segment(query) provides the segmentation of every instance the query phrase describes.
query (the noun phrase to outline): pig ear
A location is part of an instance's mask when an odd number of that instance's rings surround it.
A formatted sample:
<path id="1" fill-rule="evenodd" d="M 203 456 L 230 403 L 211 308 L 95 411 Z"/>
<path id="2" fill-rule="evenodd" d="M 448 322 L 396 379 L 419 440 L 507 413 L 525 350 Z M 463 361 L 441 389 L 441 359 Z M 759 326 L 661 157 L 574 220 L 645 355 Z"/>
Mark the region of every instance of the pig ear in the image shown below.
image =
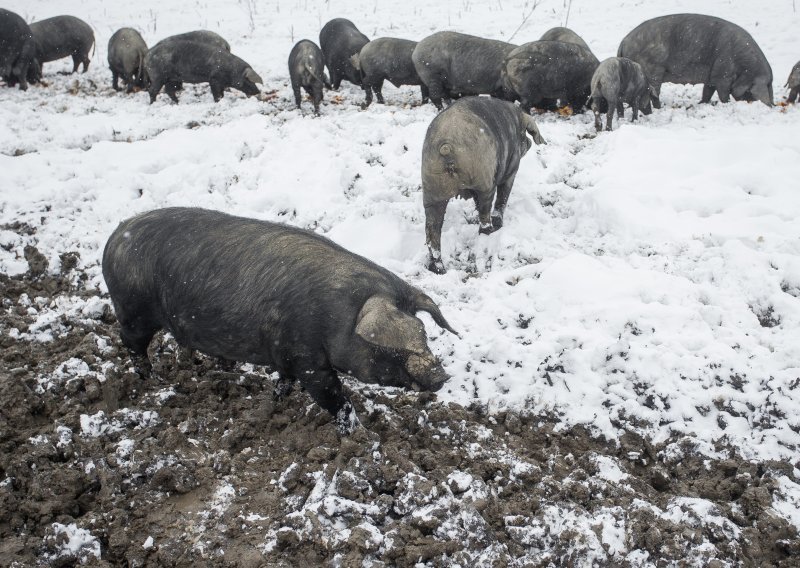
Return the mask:
<path id="1" fill-rule="evenodd" d="M 537 145 L 547 144 L 543 137 L 542 137 L 536 124 L 533 118 L 527 113 L 523 113 L 523 122 L 526 130 L 532 137 L 534 141 Z"/>
<path id="2" fill-rule="evenodd" d="M 355 328 L 356 334 L 366 341 L 374 345 L 391 350 L 400 350 L 423 354 L 427 352 L 427 347 L 424 326 L 420 320 L 415 317 L 400 311 L 388 297 L 380 295 L 374 295 L 367 300 L 358 315 Z"/>
<path id="3" fill-rule="evenodd" d="M 244 73 L 244 78 L 249 80 L 254 83 L 259 84 L 264 84 L 263 80 L 252 68 L 248 67 Z"/>

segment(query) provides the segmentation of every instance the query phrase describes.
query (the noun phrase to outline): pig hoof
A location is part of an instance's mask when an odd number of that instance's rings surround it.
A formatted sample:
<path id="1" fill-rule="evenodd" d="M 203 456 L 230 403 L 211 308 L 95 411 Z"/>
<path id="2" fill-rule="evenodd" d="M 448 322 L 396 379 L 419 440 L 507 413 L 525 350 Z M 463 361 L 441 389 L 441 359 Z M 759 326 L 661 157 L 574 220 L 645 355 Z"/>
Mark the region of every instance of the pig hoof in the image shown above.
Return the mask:
<path id="1" fill-rule="evenodd" d="M 427 265 L 427 269 L 432 272 L 436 274 L 445 274 L 446 270 L 441 260 L 430 259 Z"/>
<path id="2" fill-rule="evenodd" d="M 497 230 L 503 227 L 503 217 L 499 214 L 492 214 L 491 219 L 493 230 Z"/>
<path id="3" fill-rule="evenodd" d="M 336 423 L 337 429 L 342 436 L 347 436 L 353 433 L 360 424 L 352 404 L 348 400 L 337 413 L 335 421 Z"/>
<path id="4" fill-rule="evenodd" d="M 283 378 L 279 378 L 275 385 L 273 393 L 273 400 L 278 401 L 291 394 L 293 387 L 293 381 L 282 377 Z"/>
<path id="5" fill-rule="evenodd" d="M 490 235 L 495 229 L 492 224 L 481 224 L 481 225 L 479 229 L 479 234 Z"/>

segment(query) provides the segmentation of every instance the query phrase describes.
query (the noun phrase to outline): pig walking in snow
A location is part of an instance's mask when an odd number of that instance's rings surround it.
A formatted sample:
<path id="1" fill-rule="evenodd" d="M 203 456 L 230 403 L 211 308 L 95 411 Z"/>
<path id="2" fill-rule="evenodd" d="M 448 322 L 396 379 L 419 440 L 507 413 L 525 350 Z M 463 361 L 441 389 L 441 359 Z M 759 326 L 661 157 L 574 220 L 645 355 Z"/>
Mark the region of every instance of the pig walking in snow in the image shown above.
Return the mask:
<path id="1" fill-rule="evenodd" d="M 319 47 L 313 42 L 309 40 L 301 40 L 291 50 L 288 61 L 290 80 L 297 108 L 301 108 L 301 87 L 311 96 L 315 114 L 319 115 L 319 106 L 323 97 L 323 87 L 331 88 L 324 71 L 324 64 L 323 55 Z"/>
<path id="2" fill-rule="evenodd" d="M 108 46 L 108 59 L 109 67 L 112 73 L 112 85 L 115 90 L 121 90 L 118 83 L 120 76 L 127 85 L 127 92 L 132 93 L 135 87 L 144 88 L 144 61 L 148 51 L 147 45 L 139 32 L 131 28 L 121 28 L 114 33 L 110 39 Z"/>
<path id="3" fill-rule="evenodd" d="M 800 93 L 800 61 L 794 65 L 785 86 L 790 88 L 790 92 L 787 98 L 788 103 L 793 103 L 797 101 Z"/>
<path id="4" fill-rule="evenodd" d="M 64 15 L 50 18 L 29 24 L 36 46 L 36 58 L 40 65 L 52 61 L 71 56 L 74 64 L 72 73 L 77 72 L 79 65 L 83 63 L 83 74 L 87 71 L 90 62 L 89 54 L 94 45 L 95 40 L 92 28 L 85 22 L 74 16 Z"/>
<path id="5" fill-rule="evenodd" d="M 345 79 L 354 84 L 361 85 L 361 73 L 353 64 L 351 60 L 352 56 L 359 53 L 369 40 L 364 34 L 360 32 L 352 21 L 342 18 L 336 18 L 326 23 L 321 30 L 319 36 L 321 49 L 323 53 L 330 77 L 330 81 L 334 90 L 339 90 L 341 81 Z"/>
<path id="6" fill-rule="evenodd" d="M 574 112 L 581 112 L 590 94 L 592 75 L 600 63 L 592 52 L 576 44 L 559 41 L 535 41 L 521 45 L 509 53 L 502 65 L 502 84 L 507 94 L 507 100 L 519 100 L 523 110 L 528 113 L 532 107 L 541 105 L 548 106 L 551 101 L 560 100 L 562 105 L 569 104 Z"/>
<path id="7" fill-rule="evenodd" d="M 606 130 L 611 131 L 614 110 L 616 110 L 620 119 L 624 116 L 623 103 L 627 103 L 632 109 L 632 121 L 637 120 L 639 109 L 647 116 L 652 112 L 651 103 L 651 95 L 653 91 L 648 82 L 640 65 L 626 58 L 612 57 L 603 61 L 594 73 L 591 82 L 591 107 L 595 116 L 595 126 L 598 133 L 602 128 L 600 114 L 606 111 Z"/>
<path id="8" fill-rule="evenodd" d="M 647 20 L 626 35 L 619 47 L 617 55 L 628 58 L 639 63 L 654 88 L 655 94 L 654 107 L 661 107 L 658 99 L 662 82 L 704 84 L 701 102 L 708 103 L 716 89 L 721 102 L 728 102 L 731 95 L 736 100 L 759 101 L 771 106 L 773 102 L 772 70 L 762 51 L 749 33 L 737 25 L 716 17 L 697 14 L 675 14 Z"/>
<path id="9" fill-rule="evenodd" d="M 264 82 L 247 62 L 219 47 L 194 41 L 174 40 L 167 42 L 161 42 L 149 50 L 145 59 L 145 71 L 149 85 L 150 102 L 153 103 L 162 87 L 174 102 L 178 102 L 176 92 L 182 88 L 183 82 L 192 83 L 208 82 L 215 102 L 223 97 L 225 88 L 235 88 L 249 96 L 258 95 L 260 91 L 256 84 Z"/>
<path id="10" fill-rule="evenodd" d="M 27 90 L 27 82 L 30 68 L 35 65 L 35 45 L 30 28 L 23 18 L 13 12 L 0 8 L 0 78 L 4 79 L 9 87 L 19 84 L 20 90 Z"/>
<path id="11" fill-rule="evenodd" d="M 351 62 L 362 73 L 362 86 L 366 94 L 365 107 L 372 103 L 373 91 L 379 103 L 384 104 L 382 92 L 383 83 L 386 79 L 396 87 L 403 85 L 420 85 L 423 105 L 428 101 L 428 88 L 422 83 L 412 60 L 412 53 L 417 45 L 414 41 L 396 38 L 379 38 L 371 41 L 362 48 L 359 54 L 352 56 Z"/>
<path id="12" fill-rule="evenodd" d="M 504 212 L 522 156 L 526 154 L 532 144 L 527 134 L 531 135 L 536 145 L 545 143 L 532 117 L 524 113 L 514 104 L 496 99 L 481 97 L 470 97 L 458 101 L 434 118 L 427 131 L 422 152 L 422 176 L 423 198 L 426 221 L 426 241 L 429 253 L 428 269 L 441 275 L 445 270 L 441 255 L 441 233 L 447 205 L 450 199 L 457 196 L 474 199 L 479 213 L 480 233 L 488 234 L 502 227 Z"/>
<path id="13" fill-rule="evenodd" d="M 423 323 L 414 314 L 420 310 L 429 313 L 437 324 L 455 334 L 430 297 L 385 269 L 315 233 L 303 229 L 196 208 L 167 208 L 144 213 L 122 223 L 109 238 L 103 254 L 102 270 L 121 329 L 122 342 L 139 358 L 145 358 L 151 337 L 161 328 L 169 331 L 180 345 L 230 360 L 273 366 L 284 381 L 298 380 L 316 402 L 335 417 L 341 432 L 348 433 L 358 422 L 336 372 L 348 373 L 365 382 L 435 391 L 449 378 L 429 348 Z"/>
<path id="14" fill-rule="evenodd" d="M 412 60 L 419 76 L 429 92 L 431 102 L 440 110 L 443 108 L 442 99 L 448 104 L 451 99 L 466 95 L 488 94 L 503 99 L 506 95 L 501 84 L 501 71 L 504 58 L 518 46 L 505 42 L 487 39 L 455 32 L 444 31 L 435 33 L 419 41 L 412 54 Z"/>
<path id="15" fill-rule="evenodd" d="M 563 27 L 554 27 L 547 31 L 541 36 L 540 41 L 558 41 L 576 44 L 590 52 L 591 50 L 588 45 L 579 35 L 569 28 Z"/>

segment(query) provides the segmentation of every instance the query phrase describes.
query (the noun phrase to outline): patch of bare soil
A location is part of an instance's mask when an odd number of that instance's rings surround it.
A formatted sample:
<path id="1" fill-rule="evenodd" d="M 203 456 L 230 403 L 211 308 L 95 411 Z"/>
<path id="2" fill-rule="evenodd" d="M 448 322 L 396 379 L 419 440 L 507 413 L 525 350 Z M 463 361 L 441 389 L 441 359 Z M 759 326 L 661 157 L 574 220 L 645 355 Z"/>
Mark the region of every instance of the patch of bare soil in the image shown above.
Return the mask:
<path id="1" fill-rule="evenodd" d="M 83 285 L 78 259 L 62 259 L 62 275 L 50 276 L 33 246 L 26 254 L 32 271 L 19 279 L 0 275 L 3 302 L 0 321 L 0 565 L 257 566 L 569 566 L 602 565 L 797 566 L 800 544 L 797 531 L 771 508 L 782 475 L 792 479 L 798 464 L 744 461 L 731 450 L 726 460 L 710 460 L 698 454 L 690 440 L 671 440 L 656 447 L 630 432 L 617 444 L 600 441 L 581 428 L 560 429 L 555 418 L 522 412 L 488 416 L 480 409 L 441 404 L 434 395 L 377 389 L 347 382 L 363 426 L 353 436 L 341 438 L 329 417 L 300 389 L 276 398 L 274 379 L 265 369 L 244 365 L 228 370 L 203 355 L 188 358 L 170 339 L 160 336 L 150 348 L 155 373 L 144 379 L 132 367 L 107 301 Z"/>

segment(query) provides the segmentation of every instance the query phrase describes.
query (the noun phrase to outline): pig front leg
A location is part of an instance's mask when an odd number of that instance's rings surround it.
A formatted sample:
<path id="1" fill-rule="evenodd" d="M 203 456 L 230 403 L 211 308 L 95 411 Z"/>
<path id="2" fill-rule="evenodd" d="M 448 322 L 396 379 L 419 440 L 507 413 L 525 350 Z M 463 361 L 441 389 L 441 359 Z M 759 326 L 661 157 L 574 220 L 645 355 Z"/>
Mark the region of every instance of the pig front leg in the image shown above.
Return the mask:
<path id="1" fill-rule="evenodd" d="M 445 201 L 429 205 L 425 205 L 426 229 L 426 243 L 429 255 L 427 269 L 437 274 L 444 274 L 446 271 L 443 264 L 441 256 L 441 233 L 447 205 L 447 201 Z"/>
<path id="2" fill-rule="evenodd" d="M 710 103 L 712 97 L 715 89 L 712 85 L 704 84 L 700 103 Z"/>
<path id="3" fill-rule="evenodd" d="M 351 402 L 344 394 L 342 384 L 335 371 L 331 369 L 321 369 L 312 371 L 305 371 L 300 373 L 300 382 L 315 402 L 334 417 L 337 428 L 341 435 L 347 435 L 353 432 L 359 423 Z"/>
<path id="4" fill-rule="evenodd" d="M 790 103 L 795 103 L 798 98 L 799 93 L 800 95 L 800 86 L 796 86 L 798 87 L 792 87 L 790 90 L 787 100 Z"/>

